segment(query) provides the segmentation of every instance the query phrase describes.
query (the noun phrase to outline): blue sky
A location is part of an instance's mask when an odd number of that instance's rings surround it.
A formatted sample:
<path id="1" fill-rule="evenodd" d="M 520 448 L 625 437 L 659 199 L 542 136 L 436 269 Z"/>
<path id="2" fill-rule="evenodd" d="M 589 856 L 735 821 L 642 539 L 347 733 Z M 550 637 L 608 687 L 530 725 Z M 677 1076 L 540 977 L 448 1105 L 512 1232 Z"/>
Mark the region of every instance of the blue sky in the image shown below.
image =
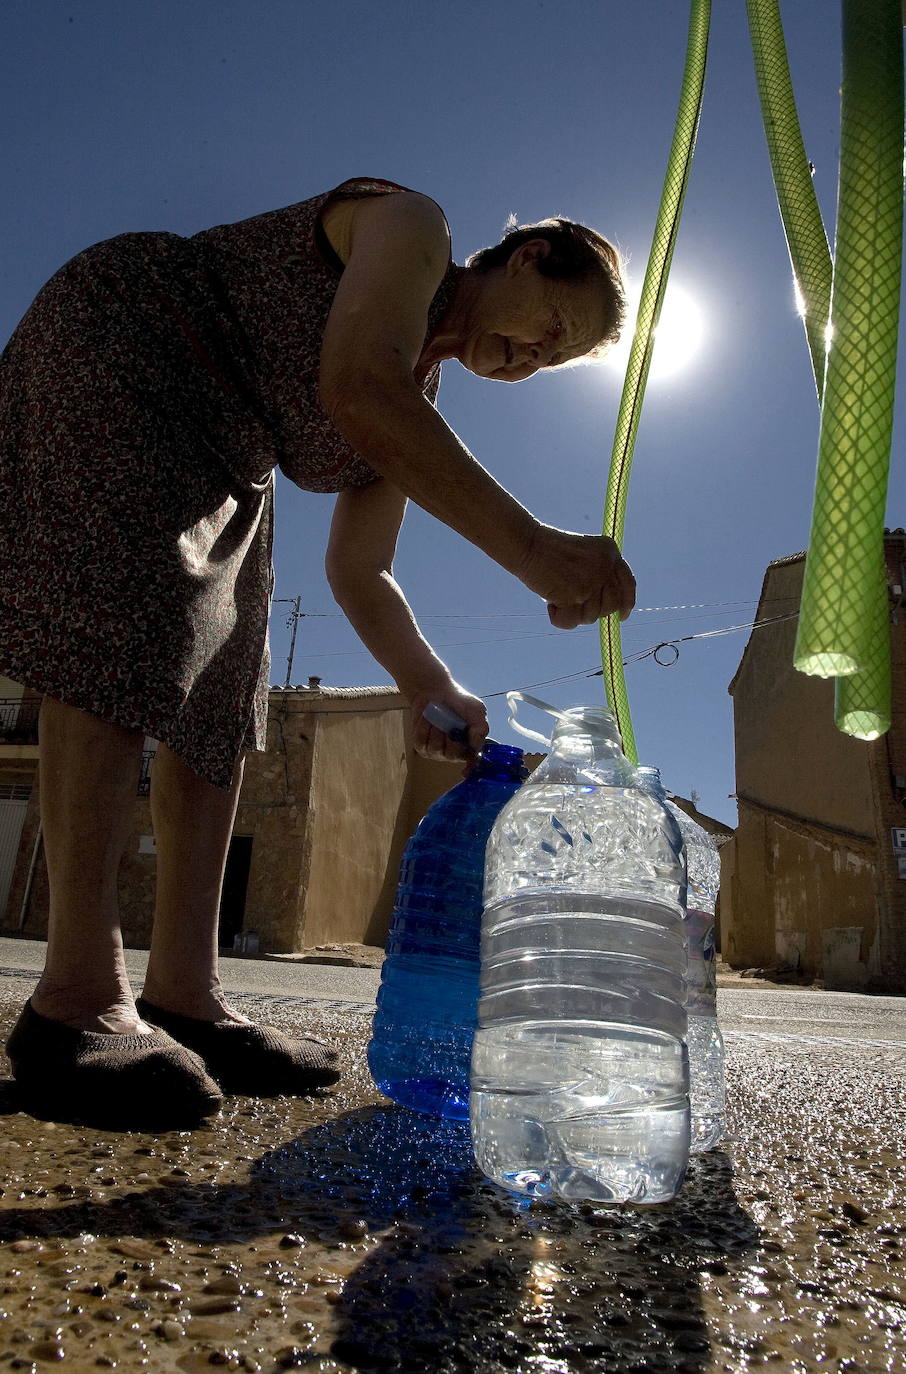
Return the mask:
<path id="1" fill-rule="evenodd" d="M 127 230 L 165 229 L 184 234 L 307 198 L 353 175 L 380 175 L 427 192 L 447 210 L 457 260 L 497 239 L 510 211 L 525 221 L 560 212 L 587 221 L 618 242 L 637 278 L 644 272 L 675 115 L 688 19 L 686 4 L 647 0 L 619 7 L 599 0 L 495 0 L 494 4 L 282 0 L 6 0 L 0 11 L 2 147 L 0 339 L 5 340 L 45 279 L 86 245 Z M 630 489 L 625 551 L 638 576 L 640 609 L 623 629 L 627 656 L 670 638 L 752 621 L 766 563 L 806 547 L 819 415 L 769 171 L 742 0 L 715 5 L 702 125 L 672 275 L 694 297 L 706 320 L 702 347 L 685 369 L 649 386 Z M 621 379 L 613 369 L 583 368 L 513 386 L 485 382 L 447 363 L 438 407 L 478 458 L 542 520 L 583 532 L 599 530 Z M 553 631 L 541 603 L 461 538 L 410 506 L 395 568 L 426 633 L 466 687 L 484 696 L 600 667 L 596 630 Z M 745 631 L 686 643 L 671 669 L 646 659 L 626 671 L 641 759 L 659 766 L 668 789 L 699 796 L 701 809 L 735 824 L 731 701 L 726 690 L 745 645 Z M 304 493 L 278 480 L 277 597 L 303 597 L 292 681 L 317 674 L 330 686 L 387 682 L 337 613 L 321 568 L 332 500 Z M 783 7 L 797 100 L 819 199 L 832 235 L 837 173 L 840 48 L 838 8 L 787 2 Z M 576 678 L 536 690 L 562 707 L 601 700 L 601 678 Z M 273 682 L 283 682 L 289 643 L 284 604 L 272 615 Z M 897 415 L 888 524 L 906 524 Z M 500 695 L 489 700 L 493 734 L 513 743 Z"/>

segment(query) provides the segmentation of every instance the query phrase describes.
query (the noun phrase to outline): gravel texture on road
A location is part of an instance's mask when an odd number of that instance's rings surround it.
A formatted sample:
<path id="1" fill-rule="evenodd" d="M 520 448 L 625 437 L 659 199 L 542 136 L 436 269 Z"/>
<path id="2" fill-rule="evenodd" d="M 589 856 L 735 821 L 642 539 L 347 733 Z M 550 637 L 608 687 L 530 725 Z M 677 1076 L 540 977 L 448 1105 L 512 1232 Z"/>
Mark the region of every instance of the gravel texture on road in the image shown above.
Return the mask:
<path id="1" fill-rule="evenodd" d="M 654 1209 L 522 1204 L 483 1180 L 471 1162 L 467 1129 L 432 1121 L 388 1104 L 372 1085 L 365 1062 L 370 1010 L 366 1003 L 252 993 L 234 999 L 247 1013 L 289 1031 L 308 1028 L 339 1045 L 347 1071 L 337 1088 L 310 1100 L 228 1098 L 222 1114 L 201 1129 L 156 1137 L 42 1122 L 18 1112 L 10 1083 L 0 1084 L 4 1128 L 0 1152 L 0 1370 L 103 1369 L 194 1374 L 215 1367 L 253 1371 L 400 1371 L 404 1374 L 642 1374 L 691 1374 L 758 1369 L 866 1374 L 906 1370 L 904 1046 L 879 1032 L 867 1041 L 821 1033 L 827 1006 L 812 999 L 800 1036 L 784 1024 L 784 1011 L 800 1007 L 779 994 L 746 994 L 747 1015 L 727 1029 L 731 1135 L 722 1149 L 694 1160 L 679 1199 Z M 14 976 L 0 984 L 0 1032 L 5 1036 L 30 985 Z"/>

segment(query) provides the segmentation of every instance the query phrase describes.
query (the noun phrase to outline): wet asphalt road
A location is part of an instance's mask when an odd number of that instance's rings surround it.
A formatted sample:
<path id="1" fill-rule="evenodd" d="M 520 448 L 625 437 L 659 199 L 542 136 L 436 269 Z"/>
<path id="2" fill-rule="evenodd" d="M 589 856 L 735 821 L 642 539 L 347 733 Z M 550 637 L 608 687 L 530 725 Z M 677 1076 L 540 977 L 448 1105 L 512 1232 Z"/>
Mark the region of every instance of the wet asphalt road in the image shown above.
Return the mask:
<path id="1" fill-rule="evenodd" d="M 243 1010 L 287 1030 L 307 1027 L 339 1043 L 348 1070 L 337 1088 L 317 1099 L 229 1099 L 220 1117 L 199 1130 L 152 1137 L 36 1121 L 17 1111 L 14 1095 L 0 1084 L 0 1369 L 199 1371 L 215 1367 L 267 1371 L 282 1369 L 541 1374 L 742 1371 L 765 1366 L 784 1371 L 906 1371 L 906 1000 L 738 984 L 718 993 L 728 1053 L 730 1137 L 722 1149 L 695 1160 L 679 1199 L 654 1209 L 522 1205 L 481 1179 L 471 1164 L 467 1132 L 394 1108 L 372 1086 L 363 1057 L 377 975 L 372 970 L 227 959 L 223 979 Z M 4 939 L 0 944 L 0 1033 L 5 1034 L 36 978 L 43 947 Z M 135 953 L 130 967 L 139 981 L 144 956 Z"/>

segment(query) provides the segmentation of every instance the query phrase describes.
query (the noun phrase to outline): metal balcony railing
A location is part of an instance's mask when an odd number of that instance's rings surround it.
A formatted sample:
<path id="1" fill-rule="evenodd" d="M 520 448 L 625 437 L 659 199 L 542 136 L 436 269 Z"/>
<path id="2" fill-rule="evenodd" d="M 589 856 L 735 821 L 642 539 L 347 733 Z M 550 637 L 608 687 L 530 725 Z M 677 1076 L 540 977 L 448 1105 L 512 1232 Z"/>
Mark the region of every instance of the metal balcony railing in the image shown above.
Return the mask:
<path id="1" fill-rule="evenodd" d="M 0 746 L 7 745 L 38 744 L 38 719 L 41 701 L 24 701 L 20 698 L 0 697 Z M 146 796 L 150 794 L 150 780 L 151 764 L 156 751 L 152 749 L 144 749 L 143 753 L 137 795 Z"/>
<path id="2" fill-rule="evenodd" d="M 0 698 L 0 745 L 9 744 L 38 744 L 38 718 L 41 701 L 24 701 L 20 698 Z"/>
<path id="3" fill-rule="evenodd" d="M 22 701 L 22 697 L 0 697 L 0 745 L 37 745 L 37 718 L 41 708 L 41 701 Z M 142 771 L 139 775 L 139 797 L 147 797 L 151 790 L 151 763 L 157 750 L 142 749 Z"/>

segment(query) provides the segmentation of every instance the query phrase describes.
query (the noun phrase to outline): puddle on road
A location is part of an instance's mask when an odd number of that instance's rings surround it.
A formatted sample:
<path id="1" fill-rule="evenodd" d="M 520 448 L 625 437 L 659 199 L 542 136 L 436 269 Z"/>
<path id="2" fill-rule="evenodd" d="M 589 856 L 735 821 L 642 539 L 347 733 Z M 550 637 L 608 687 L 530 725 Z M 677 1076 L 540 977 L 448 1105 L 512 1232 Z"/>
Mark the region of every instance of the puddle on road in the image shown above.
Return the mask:
<path id="1" fill-rule="evenodd" d="M 318 1099 L 229 1100 L 220 1118 L 201 1129 L 155 1137 L 48 1124 L 14 1112 L 7 1093 L 0 1157 L 0 1368 L 147 1371 L 250 1370 L 403 1371 L 407 1374 L 555 1374 L 738 1371 L 764 1366 L 803 1374 L 816 1369 L 862 1374 L 905 1369 L 903 1075 L 828 1049 L 808 1057 L 746 1038 L 732 1041 L 729 1052 L 733 1139 L 720 1151 L 695 1160 L 680 1198 L 650 1210 L 521 1203 L 484 1181 L 471 1164 L 467 1127 L 431 1121 L 388 1104 L 373 1088 L 364 1062 L 368 1018 L 279 1003 L 268 1018 L 286 1031 L 305 1026 L 339 1044 L 348 1068 L 339 1088 Z M 1 1028 L 5 1034 L 18 1009 L 9 1005 Z"/>

